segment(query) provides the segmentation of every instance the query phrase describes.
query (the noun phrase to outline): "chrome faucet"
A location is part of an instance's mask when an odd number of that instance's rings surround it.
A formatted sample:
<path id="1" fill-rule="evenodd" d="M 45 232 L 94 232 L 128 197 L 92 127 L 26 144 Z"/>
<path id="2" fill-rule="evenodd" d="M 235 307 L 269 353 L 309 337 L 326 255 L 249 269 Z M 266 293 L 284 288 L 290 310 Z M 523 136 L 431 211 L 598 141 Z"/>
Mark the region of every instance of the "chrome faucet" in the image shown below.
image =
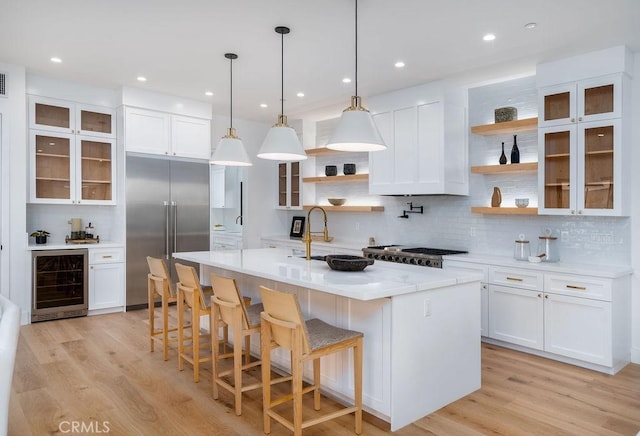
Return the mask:
<path id="1" fill-rule="evenodd" d="M 241 226 L 242 225 L 242 221 L 243 219 L 242 215 L 238 215 L 236 218 L 235 223 L 238 224 L 238 222 Z"/>
<path id="2" fill-rule="evenodd" d="M 306 246 L 306 259 L 309 260 L 311 259 L 311 244 L 312 240 L 311 233 L 311 223 L 310 218 L 311 212 L 315 209 L 321 210 L 324 216 L 324 220 L 323 241 L 328 242 L 329 240 L 327 222 L 327 216 L 326 212 L 321 206 L 315 206 L 309 209 L 307 217 L 307 226 L 304 237 L 302 239 Z"/>

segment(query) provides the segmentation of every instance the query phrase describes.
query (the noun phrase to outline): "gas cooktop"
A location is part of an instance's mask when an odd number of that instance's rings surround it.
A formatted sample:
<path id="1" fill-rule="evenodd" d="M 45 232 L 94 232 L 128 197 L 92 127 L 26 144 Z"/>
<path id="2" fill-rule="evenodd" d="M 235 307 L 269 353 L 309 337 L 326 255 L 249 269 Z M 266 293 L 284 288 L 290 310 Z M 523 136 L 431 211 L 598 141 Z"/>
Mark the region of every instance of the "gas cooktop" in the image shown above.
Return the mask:
<path id="1" fill-rule="evenodd" d="M 401 245 L 382 245 L 367 247 L 362 249 L 364 256 L 372 259 L 432 267 L 442 268 L 442 256 L 446 255 L 461 254 L 467 253 L 466 251 L 443 249 L 405 246 Z"/>

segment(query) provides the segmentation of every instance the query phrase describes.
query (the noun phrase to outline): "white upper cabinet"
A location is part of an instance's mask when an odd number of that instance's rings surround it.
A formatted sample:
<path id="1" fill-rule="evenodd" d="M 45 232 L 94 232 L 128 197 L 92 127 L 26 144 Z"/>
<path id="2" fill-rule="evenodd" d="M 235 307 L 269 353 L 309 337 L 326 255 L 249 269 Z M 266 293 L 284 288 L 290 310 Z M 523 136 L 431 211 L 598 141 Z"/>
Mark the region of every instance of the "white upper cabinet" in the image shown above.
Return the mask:
<path id="1" fill-rule="evenodd" d="M 211 153 L 211 125 L 210 120 L 181 116 L 171 115 L 171 140 L 172 154 L 178 156 L 205 159 L 210 159 Z"/>
<path id="2" fill-rule="evenodd" d="M 31 129 L 43 130 L 60 133 L 77 134 L 107 138 L 115 137 L 115 111 L 105 107 L 82 104 L 61 100 L 35 96 L 29 96 L 29 125 Z"/>
<path id="3" fill-rule="evenodd" d="M 170 141 L 170 115 L 166 113 L 128 107 L 125 110 L 125 145 L 127 151 L 152 154 L 169 155 Z"/>
<path id="4" fill-rule="evenodd" d="M 623 180 L 630 174 L 629 148 L 630 144 L 630 88 L 628 51 L 622 46 L 579 56 L 538 66 L 537 81 L 544 85 L 538 88 L 539 108 L 539 166 L 539 214 L 556 215 L 579 215 L 624 216 L 629 214 L 630 192 Z M 579 80 L 567 81 L 571 76 Z M 587 77 L 590 73 L 596 77 Z"/>
<path id="5" fill-rule="evenodd" d="M 438 194 L 468 195 L 468 163 L 466 97 L 465 91 L 442 82 L 436 82 L 402 90 L 370 98 L 370 108 L 375 122 L 387 146 L 387 150 L 369 153 L 369 194 L 386 195 L 415 195 Z"/>
<path id="6" fill-rule="evenodd" d="M 211 133 L 210 120 L 193 117 L 182 116 L 156 111 L 131 107 L 125 107 L 125 146 L 127 151 L 150 154 L 201 159 L 209 159 L 211 151 Z"/>

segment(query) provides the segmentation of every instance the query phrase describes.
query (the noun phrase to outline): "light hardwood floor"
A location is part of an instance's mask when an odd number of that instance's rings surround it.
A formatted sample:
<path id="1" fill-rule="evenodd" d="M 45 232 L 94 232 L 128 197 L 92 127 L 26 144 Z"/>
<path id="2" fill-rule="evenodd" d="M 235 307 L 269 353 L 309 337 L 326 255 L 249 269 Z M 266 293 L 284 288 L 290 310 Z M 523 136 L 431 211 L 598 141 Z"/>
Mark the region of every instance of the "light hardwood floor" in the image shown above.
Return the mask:
<path id="1" fill-rule="evenodd" d="M 177 370 L 175 347 L 171 350 L 169 361 L 163 361 L 160 347 L 153 353 L 148 351 L 146 310 L 126 313 L 44 322 L 22 327 L 17 355 L 10 408 L 9 435 L 81 434 L 71 431 L 74 427 L 83 434 L 144 435 L 262 435 L 261 390 L 245 393 L 242 417 L 235 416 L 231 394 L 221 392 L 220 400 L 212 400 L 210 366 L 205 364 L 199 384 L 193 383 L 189 365 L 182 373 Z M 482 389 L 394 433 L 398 435 L 471 435 L 488 434 L 517 435 L 522 434 L 545 435 L 635 435 L 640 429 L 640 365 L 629 365 L 616 375 L 611 376 L 486 344 L 482 347 Z M 310 428 L 304 435 L 353 435 L 353 419 L 352 415 Z M 366 413 L 363 435 L 390 434 L 387 424 Z M 291 434 L 277 423 L 272 422 L 272 435 Z M 323 399 L 323 409 L 335 407 L 330 399 Z M 307 398 L 305 413 L 314 412 Z"/>

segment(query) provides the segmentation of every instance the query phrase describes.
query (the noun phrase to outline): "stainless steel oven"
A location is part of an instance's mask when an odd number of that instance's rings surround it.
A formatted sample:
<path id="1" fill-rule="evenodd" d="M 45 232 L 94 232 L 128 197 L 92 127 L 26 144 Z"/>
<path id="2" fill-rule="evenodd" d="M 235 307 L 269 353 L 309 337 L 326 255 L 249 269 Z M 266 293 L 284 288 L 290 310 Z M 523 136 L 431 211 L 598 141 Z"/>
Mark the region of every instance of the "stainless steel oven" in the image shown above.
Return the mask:
<path id="1" fill-rule="evenodd" d="M 73 317 L 83 316 L 87 315 L 88 307 L 88 249 L 70 249 L 68 250 L 44 250 L 32 252 L 32 284 L 33 288 L 32 299 L 31 321 L 34 322 Z"/>

